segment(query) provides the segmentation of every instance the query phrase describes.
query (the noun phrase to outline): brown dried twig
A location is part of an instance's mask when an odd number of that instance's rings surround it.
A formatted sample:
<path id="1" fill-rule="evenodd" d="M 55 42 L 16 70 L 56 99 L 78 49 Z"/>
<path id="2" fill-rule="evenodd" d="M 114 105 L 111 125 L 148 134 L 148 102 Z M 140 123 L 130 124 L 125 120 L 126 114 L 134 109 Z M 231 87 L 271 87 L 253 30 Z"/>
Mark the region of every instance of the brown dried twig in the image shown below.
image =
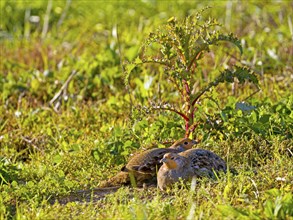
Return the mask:
<path id="1" fill-rule="evenodd" d="M 52 108 L 54 109 L 54 111 L 58 113 L 58 110 L 61 104 L 61 96 L 65 97 L 67 93 L 67 89 L 69 84 L 73 78 L 77 73 L 76 69 L 75 71 L 74 69 L 71 74 L 69 76 L 65 82 L 62 86 L 61 88 L 50 101 L 49 103 Z"/>

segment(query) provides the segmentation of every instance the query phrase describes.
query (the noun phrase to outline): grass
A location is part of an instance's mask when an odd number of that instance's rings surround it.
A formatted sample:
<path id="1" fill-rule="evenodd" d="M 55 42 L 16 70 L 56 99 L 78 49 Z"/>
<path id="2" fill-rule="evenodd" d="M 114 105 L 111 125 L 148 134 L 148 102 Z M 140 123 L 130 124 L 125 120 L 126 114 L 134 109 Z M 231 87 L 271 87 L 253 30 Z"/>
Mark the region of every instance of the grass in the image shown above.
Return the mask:
<path id="1" fill-rule="evenodd" d="M 0 42 L 1 46 L 0 63 L 0 177 L 0 219 L 211 219 L 292 219 L 293 141 L 293 101 L 292 62 L 293 49 L 292 1 L 247 2 L 222 1 L 212 2 L 172 1 L 167 3 L 163 1 L 115 1 L 110 3 L 101 1 L 1 1 Z M 79 190 L 97 189 L 101 181 L 115 175 L 133 153 L 156 146 L 162 147 L 185 135 L 184 122 L 173 112 L 150 111 L 149 101 L 170 101 L 178 104 L 178 95 L 160 73 L 164 70 L 154 66 L 146 66 L 139 69 L 130 76 L 130 88 L 125 87 L 122 63 L 131 62 L 139 54 L 140 48 L 149 33 L 165 23 L 170 17 L 175 16 L 180 19 L 209 5 L 214 5 L 205 16 L 216 17 L 222 25 L 223 32 L 234 32 L 241 40 L 244 52 L 241 58 L 238 51 L 228 44 L 216 46 L 202 62 L 203 68 L 198 70 L 198 86 L 203 85 L 216 77 L 223 68 L 237 62 L 247 65 L 258 75 L 261 91 L 249 97 L 256 90 L 252 85 L 223 84 L 211 91 L 201 100 L 202 106 L 195 118 L 199 123 L 193 134 L 201 142 L 198 147 L 212 150 L 227 160 L 230 166 L 238 170 L 238 175 L 224 175 L 217 181 L 197 180 L 195 190 L 188 186 L 179 187 L 164 193 L 153 187 L 142 189 L 123 187 L 116 192 L 97 199 L 90 198 L 88 202 L 50 203 L 52 197 L 64 198 Z M 74 69 L 78 71 L 59 98 L 50 103 Z M 243 101 L 251 110 L 247 111 L 237 108 Z M 154 79 L 149 89 L 144 87 L 151 75 Z"/>

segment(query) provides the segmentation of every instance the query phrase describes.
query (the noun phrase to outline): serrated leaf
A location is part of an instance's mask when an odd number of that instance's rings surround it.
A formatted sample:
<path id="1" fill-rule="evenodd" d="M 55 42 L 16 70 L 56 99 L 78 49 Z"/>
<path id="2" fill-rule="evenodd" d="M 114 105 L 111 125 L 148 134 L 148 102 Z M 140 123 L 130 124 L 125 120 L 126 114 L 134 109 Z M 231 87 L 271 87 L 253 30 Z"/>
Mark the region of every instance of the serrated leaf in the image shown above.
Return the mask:
<path id="1" fill-rule="evenodd" d="M 212 38 L 209 44 L 211 44 L 209 45 L 215 44 L 220 41 L 226 41 L 232 43 L 236 46 L 237 46 L 240 51 L 241 55 L 243 53 L 243 49 L 241 43 L 241 41 L 231 33 L 231 34 L 228 35 L 220 34 L 217 36 Z"/>

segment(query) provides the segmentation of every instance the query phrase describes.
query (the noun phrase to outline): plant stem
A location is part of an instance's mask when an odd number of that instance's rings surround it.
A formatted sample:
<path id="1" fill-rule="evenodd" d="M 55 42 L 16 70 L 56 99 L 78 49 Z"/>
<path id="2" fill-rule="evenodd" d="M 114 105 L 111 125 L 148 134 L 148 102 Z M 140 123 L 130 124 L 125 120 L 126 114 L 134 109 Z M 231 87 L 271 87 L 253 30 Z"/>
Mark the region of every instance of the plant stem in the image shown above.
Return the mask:
<path id="1" fill-rule="evenodd" d="M 157 107 L 153 107 L 154 110 L 165 110 L 174 112 L 181 116 L 186 122 L 188 119 L 188 117 L 183 113 L 171 108 Z"/>
<path id="2" fill-rule="evenodd" d="M 188 67 L 188 70 L 190 70 L 190 68 L 191 68 L 193 63 L 194 63 L 195 60 L 197 60 L 202 52 L 201 51 L 197 53 L 194 57 L 190 63 Z"/>

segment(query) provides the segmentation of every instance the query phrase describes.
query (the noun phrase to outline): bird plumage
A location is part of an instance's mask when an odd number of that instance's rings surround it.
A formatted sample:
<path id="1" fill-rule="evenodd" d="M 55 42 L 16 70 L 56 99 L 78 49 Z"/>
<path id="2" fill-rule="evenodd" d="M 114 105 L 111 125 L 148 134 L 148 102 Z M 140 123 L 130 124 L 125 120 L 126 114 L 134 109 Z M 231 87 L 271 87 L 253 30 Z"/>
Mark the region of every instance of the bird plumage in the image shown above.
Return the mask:
<path id="1" fill-rule="evenodd" d="M 102 183 L 101 185 L 102 187 L 115 186 L 125 184 L 130 184 L 130 179 L 129 174 L 135 177 L 136 182 L 140 183 L 153 178 L 158 170 L 162 164 L 161 160 L 166 153 L 179 153 L 192 148 L 193 145 L 197 143 L 197 142 L 188 138 L 182 138 L 174 143 L 173 145 L 168 148 L 156 148 L 144 151 L 132 157 L 129 161 L 121 170 L 117 175 Z"/>
<path id="2" fill-rule="evenodd" d="M 187 180 L 188 179 L 194 175 L 193 169 L 192 167 L 189 159 L 178 154 L 172 153 L 168 153 L 166 154 L 165 154 L 162 160 L 163 164 L 160 168 L 157 174 L 157 182 L 158 186 L 161 190 L 165 190 L 165 189 L 181 179 L 183 180 Z"/>
<path id="3" fill-rule="evenodd" d="M 122 168 L 122 171 L 132 171 L 144 173 L 148 173 L 155 174 L 156 170 L 156 167 L 161 165 L 162 164 L 160 161 L 166 153 L 170 152 L 177 153 L 183 152 L 183 151 L 191 149 L 194 144 L 196 144 L 196 142 L 187 138 L 184 138 L 177 141 L 171 146 L 168 148 L 156 148 L 148 150 L 136 155 L 130 159 L 126 166 Z"/>
<path id="4" fill-rule="evenodd" d="M 214 171 L 222 171 L 226 172 L 227 168 L 226 163 L 221 157 L 214 153 L 208 150 L 202 149 L 191 149 L 181 153 L 179 154 L 189 159 L 191 163 L 191 165 L 194 171 L 197 176 L 203 176 L 214 177 Z"/>
<path id="5" fill-rule="evenodd" d="M 169 153 L 165 154 L 162 160 L 163 164 L 158 172 L 157 179 L 158 185 L 161 190 L 164 190 L 169 187 L 180 179 L 187 181 L 193 177 L 201 177 L 205 176 L 213 178 L 215 175 L 214 173 L 222 170 L 222 171 L 226 172 L 227 168 L 225 161 L 220 157 L 214 153 L 208 150 L 200 149 L 192 149 L 185 151 L 178 154 Z"/>

